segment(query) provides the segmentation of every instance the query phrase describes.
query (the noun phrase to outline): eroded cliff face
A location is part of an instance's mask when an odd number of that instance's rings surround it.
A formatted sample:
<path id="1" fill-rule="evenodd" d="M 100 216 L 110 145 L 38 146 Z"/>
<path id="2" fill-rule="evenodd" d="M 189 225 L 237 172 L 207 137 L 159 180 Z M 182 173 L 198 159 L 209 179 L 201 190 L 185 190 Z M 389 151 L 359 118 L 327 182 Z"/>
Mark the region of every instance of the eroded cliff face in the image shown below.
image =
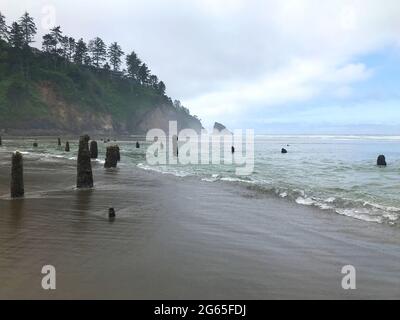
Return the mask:
<path id="1" fill-rule="evenodd" d="M 111 115 L 103 113 L 84 112 L 78 105 L 69 104 L 59 97 L 58 97 L 50 84 L 41 84 L 39 87 L 39 92 L 44 103 L 48 106 L 50 115 L 50 121 L 54 128 L 54 129 L 67 132 L 76 132 L 109 133 L 115 131 L 113 120 Z"/>
<path id="2" fill-rule="evenodd" d="M 110 113 L 87 111 L 81 106 L 69 103 L 57 95 L 53 87 L 50 83 L 41 83 L 38 87 L 38 91 L 41 99 L 47 108 L 48 114 L 44 117 L 35 117 L 19 122 L 6 130 L 11 134 L 38 134 L 49 135 L 63 133 L 80 134 L 84 133 L 101 134 L 145 134 L 149 129 L 158 128 L 168 132 L 169 121 L 174 120 L 178 122 L 178 129 L 191 128 L 199 132 L 202 127 L 200 121 L 184 112 L 176 110 L 173 106 L 167 105 L 163 105 L 155 106 L 140 117 L 127 118 L 123 120 L 116 120 Z"/>

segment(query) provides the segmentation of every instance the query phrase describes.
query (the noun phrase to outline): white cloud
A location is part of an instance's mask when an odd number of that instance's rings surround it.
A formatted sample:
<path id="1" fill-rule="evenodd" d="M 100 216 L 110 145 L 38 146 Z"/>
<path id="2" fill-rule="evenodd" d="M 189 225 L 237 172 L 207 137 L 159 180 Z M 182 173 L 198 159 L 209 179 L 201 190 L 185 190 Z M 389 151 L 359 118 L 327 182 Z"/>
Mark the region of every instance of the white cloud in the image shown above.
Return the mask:
<path id="1" fill-rule="evenodd" d="M 257 107 L 259 110 L 260 105 L 264 108 L 279 106 L 284 103 L 306 101 L 324 95 L 345 96 L 349 96 L 351 92 L 351 84 L 358 81 L 364 80 L 371 76 L 372 70 L 367 69 L 365 65 L 361 64 L 348 64 L 341 67 L 331 66 L 326 62 L 318 61 L 314 60 L 310 61 L 296 59 L 282 69 L 267 75 L 253 82 L 244 84 L 240 82 L 229 84 L 226 90 L 219 90 L 215 92 L 209 93 L 188 101 L 194 113 L 202 114 L 206 114 L 210 117 L 238 117 L 245 111 L 249 112 L 252 107 Z"/>

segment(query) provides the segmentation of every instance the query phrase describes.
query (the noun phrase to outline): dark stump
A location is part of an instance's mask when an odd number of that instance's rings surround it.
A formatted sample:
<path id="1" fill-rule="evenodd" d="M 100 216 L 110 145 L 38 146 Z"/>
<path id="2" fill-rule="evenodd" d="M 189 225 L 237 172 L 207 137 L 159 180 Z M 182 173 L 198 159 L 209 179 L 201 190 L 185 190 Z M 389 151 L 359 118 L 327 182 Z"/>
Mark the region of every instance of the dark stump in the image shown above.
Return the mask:
<path id="1" fill-rule="evenodd" d="M 12 198 L 16 198 L 23 197 L 24 195 L 24 189 L 23 168 L 23 158 L 21 153 L 19 152 L 15 152 L 12 156 L 12 161 L 11 182 L 11 196 Z"/>
<path id="2" fill-rule="evenodd" d="M 88 135 L 85 135 L 80 137 L 79 143 L 79 147 L 77 165 L 77 188 L 93 188 L 93 177 L 91 163 L 89 147 L 88 143 L 90 139 Z"/>

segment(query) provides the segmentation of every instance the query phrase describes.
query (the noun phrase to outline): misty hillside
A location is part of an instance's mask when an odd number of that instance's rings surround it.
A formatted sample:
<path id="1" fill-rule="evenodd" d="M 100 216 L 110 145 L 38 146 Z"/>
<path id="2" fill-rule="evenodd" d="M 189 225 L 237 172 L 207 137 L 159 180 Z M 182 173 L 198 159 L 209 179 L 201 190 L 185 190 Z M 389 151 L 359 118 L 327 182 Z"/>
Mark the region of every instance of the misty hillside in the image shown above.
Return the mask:
<path id="1" fill-rule="evenodd" d="M 178 127 L 201 130 L 201 122 L 177 101 L 172 101 L 165 93 L 165 84 L 150 72 L 146 64 L 139 59 L 134 52 L 126 56 L 126 70 L 121 70 L 124 54 L 118 44 L 113 42 L 108 48 L 99 37 L 86 44 L 82 39 L 78 40 L 63 35 L 59 26 L 43 37 L 42 50 L 30 47 L 36 28 L 33 20 L 27 13 L 10 26 L 6 26 L 4 16 L 0 15 L 0 130 L 9 133 L 28 133 L 49 134 L 62 132 L 71 133 L 80 133 L 84 132 L 125 134 L 132 133 L 143 133 L 152 128 L 168 129 L 168 120 L 178 120 Z"/>

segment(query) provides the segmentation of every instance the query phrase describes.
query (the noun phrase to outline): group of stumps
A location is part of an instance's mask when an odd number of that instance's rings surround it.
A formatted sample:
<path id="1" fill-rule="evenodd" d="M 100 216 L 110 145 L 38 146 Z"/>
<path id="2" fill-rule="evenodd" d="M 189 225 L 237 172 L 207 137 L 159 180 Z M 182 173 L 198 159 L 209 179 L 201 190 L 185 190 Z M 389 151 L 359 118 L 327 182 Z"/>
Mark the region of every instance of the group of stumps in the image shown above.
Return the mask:
<path id="1" fill-rule="evenodd" d="M 87 188 L 93 188 L 93 176 L 92 172 L 91 159 L 97 159 L 98 155 L 98 146 L 95 140 L 91 141 L 89 146 L 90 137 L 87 135 L 82 135 L 79 140 L 79 145 L 77 163 L 77 180 L 76 185 L 78 189 Z M 12 156 L 11 181 L 10 185 L 11 197 L 14 198 L 20 198 L 24 196 L 24 185 L 23 162 L 23 155 L 17 150 Z M 117 168 L 117 163 L 121 160 L 120 149 L 118 145 L 107 146 L 106 153 L 106 157 L 104 165 L 105 168 Z M 115 212 L 114 208 L 109 208 L 109 219 L 115 219 Z M 66 153 L 70 151 L 69 143 L 67 140 L 65 148 Z M 61 139 L 58 137 L 58 146 L 61 147 Z M 38 143 L 34 141 L 33 146 L 38 148 Z M 136 142 L 136 148 L 140 148 L 139 142 Z M 0 146 L 2 146 L 2 140 L 0 136 Z"/>

